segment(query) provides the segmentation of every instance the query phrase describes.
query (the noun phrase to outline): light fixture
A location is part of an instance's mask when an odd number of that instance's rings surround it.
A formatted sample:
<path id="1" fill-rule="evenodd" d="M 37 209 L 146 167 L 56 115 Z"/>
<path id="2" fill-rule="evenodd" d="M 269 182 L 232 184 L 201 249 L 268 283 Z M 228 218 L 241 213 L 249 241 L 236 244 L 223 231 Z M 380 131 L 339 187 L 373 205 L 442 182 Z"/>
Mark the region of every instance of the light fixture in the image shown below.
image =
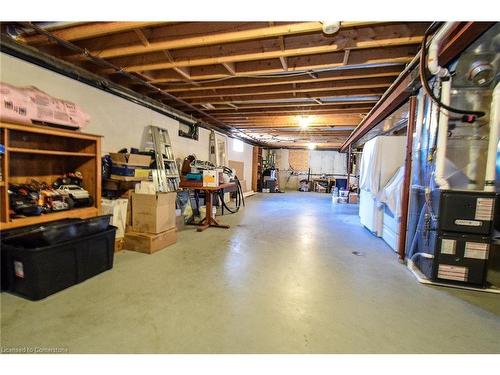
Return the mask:
<path id="1" fill-rule="evenodd" d="M 311 150 L 317 149 L 316 148 L 316 144 L 312 143 L 309 143 L 308 145 L 308 149 Z"/>
<path id="2" fill-rule="evenodd" d="M 341 23 L 342 22 L 336 21 L 327 21 L 325 22 L 321 22 L 322 24 L 322 29 L 325 34 L 331 35 L 336 33 L 340 29 Z"/>
<path id="3" fill-rule="evenodd" d="M 312 121 L 311 117 L 309 116 L 299 116 L 298 120 L 299 126 L 303 129 L 308 128 Z"/>

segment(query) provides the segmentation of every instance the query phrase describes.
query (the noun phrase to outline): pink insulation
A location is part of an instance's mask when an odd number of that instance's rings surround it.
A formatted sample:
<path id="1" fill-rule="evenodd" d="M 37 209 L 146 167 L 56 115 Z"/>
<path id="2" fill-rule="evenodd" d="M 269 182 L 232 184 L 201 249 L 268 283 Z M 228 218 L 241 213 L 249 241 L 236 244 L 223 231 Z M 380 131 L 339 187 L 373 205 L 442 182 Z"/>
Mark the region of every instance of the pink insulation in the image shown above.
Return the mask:
<path id="1" fill-rule="evenodd" d="M 78 129 L 83 127 L 89 122 L 90 118 L 79 106 L 71 102 L 53 97 L 35 87 L 18 87 L 5 83 L 0 83 L 0 120 L 10 122 L 27 124 L 46 123 L 54 124 Z"/>

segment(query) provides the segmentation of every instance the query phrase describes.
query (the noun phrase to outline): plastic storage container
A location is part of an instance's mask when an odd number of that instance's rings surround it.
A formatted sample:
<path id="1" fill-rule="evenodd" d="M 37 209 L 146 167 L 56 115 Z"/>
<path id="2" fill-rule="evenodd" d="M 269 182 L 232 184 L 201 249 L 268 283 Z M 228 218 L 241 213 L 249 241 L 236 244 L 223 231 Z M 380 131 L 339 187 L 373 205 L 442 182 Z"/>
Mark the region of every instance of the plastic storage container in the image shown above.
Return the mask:
<path id="1" fill-rule="evenodd" d="M 13 232 L 2 233 L 2 289 L 24 297 L 31 300 L 40 300 L 50 295 L 105 271 L 113 267 L 115 234 L 116 228 L 108 224 L 103 228 L 104 223 L 109 222 L 109 214 L 104 217 L 100 217 L 84 220 L 65 220 L 40 226 L 25 228 L 26 237 L 35 238 L 34 232 L 40 241 L 27 241 L 18 229 Z M 65 227 L 71 235 L 62 235 L 58 237 L 56 233 L 62 233 Z"/>

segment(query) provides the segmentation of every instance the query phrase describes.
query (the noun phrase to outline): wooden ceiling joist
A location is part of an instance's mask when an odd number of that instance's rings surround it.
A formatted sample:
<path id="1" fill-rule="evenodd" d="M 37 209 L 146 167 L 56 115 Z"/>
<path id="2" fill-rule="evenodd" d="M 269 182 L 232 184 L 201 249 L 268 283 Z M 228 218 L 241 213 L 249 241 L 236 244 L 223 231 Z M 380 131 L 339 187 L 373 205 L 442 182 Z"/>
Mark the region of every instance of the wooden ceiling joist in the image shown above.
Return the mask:
<path id="1" fill-rule="evenodd" d="M 218 82 L 202 84 L 204 82 L 199 82 L 203 86 L 195 87 L 187 85 L 159 84 L 159 87 L 171 93 L 190 91 L 197 91 L 211 89 L 224 89 L 272 86 L 290 83 L 295 83 L 299 84 L 304 83 L 329 82 L 343 80 L 354 80 L 368 78 L 374 78 L 389 77 L 394 78 L 398 76 L 402 70 L 402 66 L 391 66 L 375 68 L 347 69 L 327 71 L 316 73 L 318 78 L 312 78 L 306 74 L 298 76 L 267 78 L 233 78 Z M 151 82 L 158 84 L 158 80 L 153 78 Z M 152 76 L 155 77 L 154 73 Z"/>
<path id="2" fill-rule="evenodd" d="M 157 25 L 162 22 L 154 21 L 152 22 L 95 22 L 86 24 L 71 26 L 63 29 L 50 31 L 52 34 L 67 41 L 74 41 L 78 40 L 98 37 L 130 30 L 140 29 L 146 27 Z M 49 43 L 48 37 L 37 34 L 35 35 L 28 35 L 23 37 L 22 40 L 26 43 L 36 45 L 47 43 Z"/>
<path id="3" fill-rule="evenodd" d="M 267 87 L 256 87 L 234 89 L 224 90 L 220 89 L 212 91 L 211 90 L 197 91 L 193 93 L 187 93 L 179 92 L 176 96 L 182 99 L 188 99 L 209 98 L 221 96 L 253 96 L 273 94 L 280 94 L 293 92 L 300 93 L 329 91 L 338 90 L 343 90 L 369 88 L 378 88 L 389 87 L 393 80 L 389 78 L 382 77 L 382 78 L 352 80 L 350 81 L 339 81 L 335 83 L 327 82 L 312 82 L 301 84 L 291 83 L 293 84 L 284 84 L 279 86 Z"/>
<path id="4" fill-rule="evenodd" d="M 148 53 L 165 49 L 171 50 L 223 44 L 251 40 L 255 40 L 276 37 L 286 35 L 302 34 L 316 32 L 321 32 L 323 25 L 319 22 L 304 22 L 283 25 L 271 26 L 247 30 L 215 33 L 201 36 L 188 37 L 154 42 L 148 46 L 138 45 L 132 45 L 110 48 L 100 51 L 100 56 L 104 58 L 111 58 L 121 56 L 125 56 Z M 376 22 L 343 22 L 342 27 L 347 28 L 367 26 L 379 24 Z"/>
<path id="5" fill-rule="evenodd" d="M 75 54 L 74 49 L 68 49 L 43 36 L 25 34 L 23 41 L 56 58 L 62 59 L 159 101 L 175 109 L 219 127 L 228 128 L 274 147 L 302 148 L 312 141 L 321 149 L 337 149 L 372 111 L 374 104 L 404 69 L 404 65 L 412 60 L 419 47 L 428 22 L 343 22 L 339 31 L 332 35 L 323 34 L 321 22 L 230 22 L 97 22 L 74 24 L 51 30 L 57 37 L 72 42 L 82 50 L 107 61 L 122 70 L 133 74 L 164 91 L 163 93 L 111 69 L 102 68 L 85 53 Z M 306 129 L 300 128 L 300 116 L 311 116 L 311 123 Z"/>
<path id="6" fill-rule="evenodd" d="M 301 108 L 306 111 L 307 110 L 313 111 L 321 107 L 313 102 L 296 102 L 294 103 L 282 103 L 256 104 L 238 105 L 239 111 L 252 110 L 260 111 L 265 110 L 288 108 Z M 377 102 L 377 98 L 372 99 L 362 100 L 357 101 L 349 100 L 334 102 L 324 102 L 321 106 L 322 109 L 327 108 L 355 108 L 358 106 L 365 106 Z M 210 113 L 226 113 L 230 110 L 230 113 L 235 113 L 232 109 L 216 107 Z"/>
<path id="7" fill-rule="evenodd" d="M 237 105 L 242 103 L 255 101 L 256 100 L 266 100 L 289 99 L 311 99 L 306 93 L 298 92 L 295 97 L 292 93 L 270 94 L 260 94 L 257 96 L 232 96 L 229 101 L 228 98 L 220 99 L 222 98 L 216 98 L 210 99 L 210 103 L 214 104 L 218 103 L 219 104 L 232 103 Z M 384 86 L 380 88 L 352 89 L 342 90 L 335 90 L 325 91 L 321 93 L 321 98 L 334 98 L 338 97 L 347 98 L 355 98 L 376 95 L 381 95 L 385 91 Z M 195 99 L 194 101 L 187 100 L 185 101 L 191 104 L 200 105 L 206 103 L 206 100 Z"/>
<path id="8" fill-rule="evenodd" d="M 219 114 L 211 113 L 218 118 L 223 119 L 231 119 L 245 117 L 251 118 L 258 117 L 266 117 L 280 115 L 294 115 L 303 114 L 305 115 L 309 112 L 302 110 L 278 110 L 274 111 L 250 112 L 235 112 Z M 365 108 L 341 109 L 337 110 L 327 109 L 315 109 L 312 113 L 324 115 L 333 114 L 361 114 L 366 113 L 373 107 L 363 107 Z"/>
<path id="9" fill-rule="evenodd" d="M 120 64 L 125 70 L 130 72 L 139 71 L 170 69 L 174 67 L 187 67 L 229 63 L 270 59 L 279 59 L 279 57 L 293 57 L 298 56 L 323 54 L 341 51 L 345 48 L 336 44 L 329 45 L 306 47 L 293 49 L 270 51 L 232 55 L 206 57 L 194 59 L 177 60 L 171 62 L 144 63 L 133 65 L 127 65 L 126 63 Z M 416 45 L 420 44 L 422 40 L 422 36 L 413 36 L 415 37 L 392 38 L 384 40 L 370 40 L 352 41 L 347 47 L 352 50 L 357 49 L 368 49 L 399 46 Z"/>

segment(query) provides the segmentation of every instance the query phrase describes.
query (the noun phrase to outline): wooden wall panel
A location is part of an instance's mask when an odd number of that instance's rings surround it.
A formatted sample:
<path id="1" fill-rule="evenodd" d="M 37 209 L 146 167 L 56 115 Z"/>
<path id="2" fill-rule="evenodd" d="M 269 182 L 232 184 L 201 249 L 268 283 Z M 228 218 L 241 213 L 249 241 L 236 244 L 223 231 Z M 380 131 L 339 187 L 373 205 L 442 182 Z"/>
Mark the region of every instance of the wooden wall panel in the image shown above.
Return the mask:
<path id="1" fill-rule="evenodd" d="M 291 167 L 296 171 L 301 171 L 305 172 L 308 170 L 309 166 L 309 150 L 289 150 L 289 155 L 288 160 Z"/>

